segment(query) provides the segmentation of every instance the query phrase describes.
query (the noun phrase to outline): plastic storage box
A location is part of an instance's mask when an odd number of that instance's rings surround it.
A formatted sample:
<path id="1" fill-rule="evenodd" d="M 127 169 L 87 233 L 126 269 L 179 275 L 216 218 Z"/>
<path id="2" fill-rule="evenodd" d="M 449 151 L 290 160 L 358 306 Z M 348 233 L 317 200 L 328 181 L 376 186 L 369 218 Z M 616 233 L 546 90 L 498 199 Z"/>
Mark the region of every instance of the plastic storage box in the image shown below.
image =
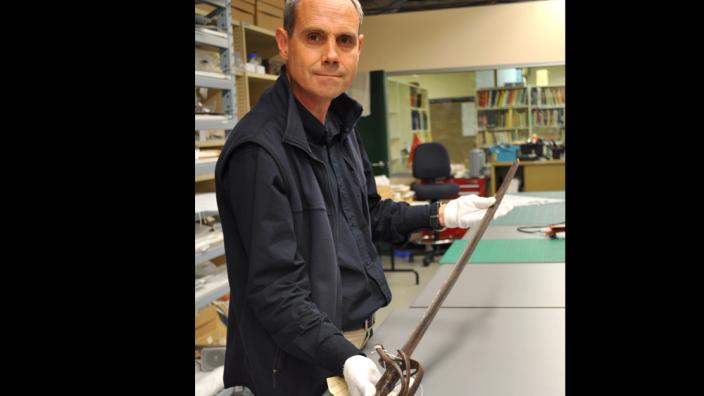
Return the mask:
<path id="1" fill-rule="evenodd" d="M 517 153 L 520 147 L 516 145 L 510 145 L 502 144 L 494 146 L 490 149 L 493 154 L 495 154 L 496 160 L 498 162 L 510 162 L 514 161 L 517 157 Z"/>

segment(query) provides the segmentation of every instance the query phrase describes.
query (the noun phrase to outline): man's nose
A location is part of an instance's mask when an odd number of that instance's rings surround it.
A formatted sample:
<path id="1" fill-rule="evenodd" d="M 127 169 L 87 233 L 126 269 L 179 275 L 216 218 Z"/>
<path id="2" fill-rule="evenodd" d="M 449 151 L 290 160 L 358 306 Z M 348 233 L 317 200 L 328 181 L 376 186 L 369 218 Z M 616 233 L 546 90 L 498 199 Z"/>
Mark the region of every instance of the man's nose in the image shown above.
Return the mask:
<path id="1" fill-rule="evenodd" d="M 325 46 L 322 59 L 323 63 L 331 64 L 335 64 L 339 62 L 339 58 L 337 44 L 335 37 L 331 37 L 327 42 Z"/>

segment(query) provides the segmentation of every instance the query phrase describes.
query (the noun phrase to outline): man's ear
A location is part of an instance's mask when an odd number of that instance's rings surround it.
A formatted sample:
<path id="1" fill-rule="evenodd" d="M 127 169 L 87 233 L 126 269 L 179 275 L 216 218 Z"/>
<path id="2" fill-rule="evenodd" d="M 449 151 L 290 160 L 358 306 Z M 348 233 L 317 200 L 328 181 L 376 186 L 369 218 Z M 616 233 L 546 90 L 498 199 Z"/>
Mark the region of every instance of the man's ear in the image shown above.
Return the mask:
<path id="1" fill-rule="evenodd" d="M 280 55 L 284 60 L 288 61 L 288 42 L 289 40 L 287 32 L 281 27 L 278 27 L 275 32 L 276 40 Z"/>
<path id="2" fill-rule="evenodd" d="M 358 39 L 358 44 L 359 46 L 358 51 L 361 52 L 363 44 L 364 35 L 363 34 L 359 34 Z"/>

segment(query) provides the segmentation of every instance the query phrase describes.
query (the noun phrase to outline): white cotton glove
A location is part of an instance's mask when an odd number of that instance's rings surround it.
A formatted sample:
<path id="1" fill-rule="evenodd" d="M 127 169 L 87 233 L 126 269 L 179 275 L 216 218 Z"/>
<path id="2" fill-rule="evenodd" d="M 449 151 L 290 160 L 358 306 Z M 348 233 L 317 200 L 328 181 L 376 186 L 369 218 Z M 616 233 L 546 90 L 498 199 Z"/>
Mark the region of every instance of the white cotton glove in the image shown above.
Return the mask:
<path id="1" fill-rule="evenodd" d="M 444 217 L 445 227 L 452 228 L 468 228 L 481 220 L 489 207 L 495 203 L 495 197 L 481 197 L 475 194 L 461 196 L 449 202 L 444 209 Z M 495 214 L 494 219 L 504 215 L 512 209 L 512 205 L 507 202 L 502 202 Z"/>
<path id="2" fill-rule="evenodd" d="M 374 396 L 376 393 L 375 385 L 381 377 L 381 374 L 375 363 L 370 359 L 361 355 L 356 355 L 347 359 L 344 364 L 343 373 L 349 392 L 351 396 Z"/>

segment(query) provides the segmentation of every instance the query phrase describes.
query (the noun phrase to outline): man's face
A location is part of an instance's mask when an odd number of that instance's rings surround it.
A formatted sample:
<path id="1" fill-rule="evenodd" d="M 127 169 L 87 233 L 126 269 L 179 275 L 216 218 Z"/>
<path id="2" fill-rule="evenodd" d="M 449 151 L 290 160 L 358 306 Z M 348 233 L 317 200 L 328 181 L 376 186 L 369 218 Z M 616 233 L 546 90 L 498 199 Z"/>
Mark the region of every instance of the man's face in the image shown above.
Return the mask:
<path id="1" fill-rule="evenodd" d="M 293 91 L 297 98 L 305 104 L 319 104 L 329 102 L 346 90 L 355 77 L 363 36 L 358 34 L 359 24 L 359 16 L 350 0 L 302 0 L 297 6 L 293 32 L 290 38 L 282 28 L 277 29 L 277 41 L 281 55 L 287 62 L 287 70 L 293 82 Z"/>

